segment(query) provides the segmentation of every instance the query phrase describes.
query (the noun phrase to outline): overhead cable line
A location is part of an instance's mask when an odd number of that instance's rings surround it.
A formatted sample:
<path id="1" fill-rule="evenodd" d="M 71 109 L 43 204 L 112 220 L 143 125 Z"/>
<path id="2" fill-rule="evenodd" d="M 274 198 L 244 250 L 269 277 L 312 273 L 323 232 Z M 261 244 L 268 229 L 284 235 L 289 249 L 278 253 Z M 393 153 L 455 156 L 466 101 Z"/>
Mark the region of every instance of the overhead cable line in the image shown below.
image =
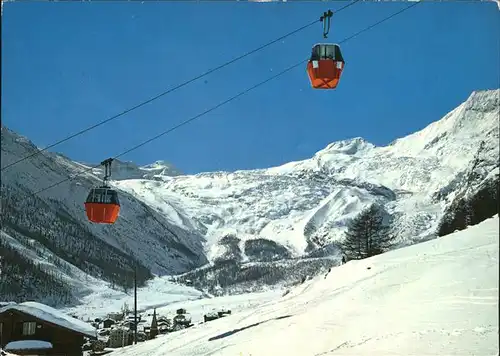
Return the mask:
<path id="1" fill-rule="evenodd" d="M 113 159 L 118 158 L 139 148 L 167 134 L 172 132 L 185 125 L 194 121 L 219 108 L 271 81 L 298 67 L 309 60 L 309 58 L 307 58 L 287 68 L 261 82 L 250 87 L 245 90 L 206 110 L 157 135 L 113 157 Z M 416 2 L 412 4 L 367 27 L 348 37 L 337 43 L 344 43 L 364 32 L 386 21 L 419 4 L 421 2 Z M 97 165 L 92 167 L 82 170 L 71 177 L 62 180 L 40 190 L 31 195 L 36 195 L 74 178 L 84 173 L 89 172 L 93 169 L 101 166 Z"/>
<path id="2" fill-rule="evenodd" d="M 199 75 L 189 80 L 175 86 L 159 94 L 117 114 L 97 123 L 78 132 L 70 135 L 33 153 L 26 156 L 1 168 L 2 171 L 23 161 L 42 153 L 47 150 L 76 137 L 112 121 L 154 101 L 183 87 L 195 81 L 226 67 L 236 62 L 278 42 L 311 26 L 321 21 L 321 19 L 317 19 L 284 35 L 239 56 L 222 64 Z M 362 0 L 353 0 L 353 1 L 335 11 L 337 13 Z"/>
<path id="3" fill-rule="evenodd" d="M 377 22 L 361 30 L 346 38 L 339 42 L 339 44 L 346 42 L 362 33 L 363 33 L 373 28 L 378 25 L 379 25 L 388 20 L 415 6 L 421 3 L 421 1 L 415 1 L 410 5 L 396 12 L 385 18 L 384 18 Z"/>

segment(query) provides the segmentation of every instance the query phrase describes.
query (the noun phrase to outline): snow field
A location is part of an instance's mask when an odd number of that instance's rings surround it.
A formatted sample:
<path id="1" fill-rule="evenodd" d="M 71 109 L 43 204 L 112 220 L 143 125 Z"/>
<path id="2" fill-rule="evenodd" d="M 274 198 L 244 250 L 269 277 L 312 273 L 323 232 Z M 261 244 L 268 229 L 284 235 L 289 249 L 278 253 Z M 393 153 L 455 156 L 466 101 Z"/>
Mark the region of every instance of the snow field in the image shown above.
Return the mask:
<path id="1" fill-rule="evenodd" d="M 351 261 L 344 265 L 333 269 L 326 277 L 320 276 L 297 287 L 284 297 L 279 297 L 254 308 L 133 346 L 114 351 L 111 355 L 138 355 L 149 356 L 172 355 L 289 355 L 293 356 L 324 355 L 416 355 L 495 355 L 498 351 L 498 280 L 499 222 L 498 215 L 476 226 L 435 240 L 396 250 L 361 261 Z"/>

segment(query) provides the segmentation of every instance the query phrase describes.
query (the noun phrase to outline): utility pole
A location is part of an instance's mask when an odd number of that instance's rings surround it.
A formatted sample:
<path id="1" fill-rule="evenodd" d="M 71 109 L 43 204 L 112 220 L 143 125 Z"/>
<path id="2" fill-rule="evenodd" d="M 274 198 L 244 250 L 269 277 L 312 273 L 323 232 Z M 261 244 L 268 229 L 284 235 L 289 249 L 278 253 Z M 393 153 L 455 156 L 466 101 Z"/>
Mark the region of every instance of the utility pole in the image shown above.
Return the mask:
<path id="1" fill-rule="evenodd" d="M 137 318 L 137 263 L 134 263 L 134 344 L 137 344 Z"/>

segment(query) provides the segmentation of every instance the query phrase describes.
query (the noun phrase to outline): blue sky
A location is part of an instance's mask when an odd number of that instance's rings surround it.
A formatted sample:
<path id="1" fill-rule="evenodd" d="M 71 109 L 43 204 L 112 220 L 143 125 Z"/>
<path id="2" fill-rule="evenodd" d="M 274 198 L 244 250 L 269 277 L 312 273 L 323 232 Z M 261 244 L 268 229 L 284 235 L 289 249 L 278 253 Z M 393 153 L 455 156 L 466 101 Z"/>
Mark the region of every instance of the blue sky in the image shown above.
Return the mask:
<path id="1" fill-rule="evenodd" d="M 298 68 L 219 109 L 121 158 L 143 165 L 158 160 L 169 161 L 186 173 L 205 171 L 263 168 L 310 157 L 330 142 L 360 136 L 377 145 L 383 145 L 422 128 L 440 118 L 467 98 L 473 90 L 498 88 L 500 75 L 500 13 L 495 3 L 425 2 L 342 45 L 346 66 L 338 90 L 324 91 L 311 89 L 304 68 Z M 347 2 L 248 3 L 242 2 L 102 2 L 11 2 L 4 4 L 2 27 L 2 123 L 43 147 L 122 111 L 142 101 L 317 18 L 326 10 L 340 7 Z M 94 163 L 115 155 L 207 109 L 308 56 L 312 45 L 322 41 L 322 24 L 318 24 L 114 121 L 54 148 L 73 159 Z M 364 3 L 356 4 L 334 16 L 329 40 L 338 41 L 408 5 L 404 3 Z"/>

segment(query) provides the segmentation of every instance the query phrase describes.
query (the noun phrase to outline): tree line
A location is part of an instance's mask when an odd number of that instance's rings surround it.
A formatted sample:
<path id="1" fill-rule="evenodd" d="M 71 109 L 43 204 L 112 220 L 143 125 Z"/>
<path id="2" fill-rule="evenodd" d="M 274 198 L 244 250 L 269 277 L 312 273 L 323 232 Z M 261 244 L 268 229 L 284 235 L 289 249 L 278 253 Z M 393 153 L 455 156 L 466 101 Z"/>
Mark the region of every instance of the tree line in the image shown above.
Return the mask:
<path id="1" fill-rule="evenodd" d="M 499 177 L 492 179 L 486 181 L 479 187 L 475 193 L 468 196 L 464 195 L 455 199 L 446 210 L 438 228 L 438 236 L 443 236 L 479 223 L 499 213 Z"/>
<path id="2" fill-rule="evenodd" d="M 7 233 L 34 251 L 38 251 L 43 248 L 47 249 L 60 258 L 79 268 L 90 275 L 110 282 L 115 286 L 127 290 L 133 286 L 134 280 L 134 265 L 137 265 L 137 278 L 139 286 L 144 285 L 146 281 L 152 277 L 151 271 L 133 257 L 128 255 L 100 239 L 69 214 L 59 202 L 50 200 L 44 200 L 36 196 L 26 198 L 26 195 L 21 194 L 22 187 L 2 185 L 1 203 L 2 207 L 0 218 L 2 229 Z M 63 269 L 68 270 L 64 263 L 56 258 L 51 258 L 51 262 Z M 30 240 L 36 241 L 35 246 Z"/>
<path id="3" fill-rule="evenodd" d="M 43 303 L 54 306 L 62 304 L 66 304 L 74 301 L 70 287 L 62 282 L 60 273 L 54 272 L 44 269 L 42 264 L 38 264 L 27 258 L 16 250 L 0 239 L 0 294 L 2 301 L 9 301 L 22 302 L 26 300 L 37 300 Z"/>

